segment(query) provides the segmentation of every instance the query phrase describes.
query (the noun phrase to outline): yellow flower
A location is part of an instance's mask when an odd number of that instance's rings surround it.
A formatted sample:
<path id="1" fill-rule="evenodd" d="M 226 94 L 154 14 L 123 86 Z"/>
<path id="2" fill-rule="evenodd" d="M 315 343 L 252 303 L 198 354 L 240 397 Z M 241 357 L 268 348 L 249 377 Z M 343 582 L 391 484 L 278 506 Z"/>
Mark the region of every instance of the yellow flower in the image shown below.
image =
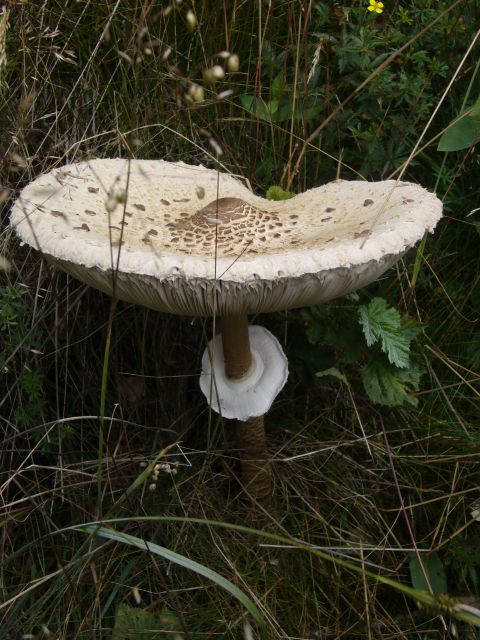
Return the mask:
<path id="1" fill-rule="evenodd" d="M 368 10 L 372 12 L 373 10 L 377 13 L 382 13 L 383 11 L 383 2 L 381 2 L 374 0 L 369 0 L 370 4 L 370 6 L 368 6 Z"/>

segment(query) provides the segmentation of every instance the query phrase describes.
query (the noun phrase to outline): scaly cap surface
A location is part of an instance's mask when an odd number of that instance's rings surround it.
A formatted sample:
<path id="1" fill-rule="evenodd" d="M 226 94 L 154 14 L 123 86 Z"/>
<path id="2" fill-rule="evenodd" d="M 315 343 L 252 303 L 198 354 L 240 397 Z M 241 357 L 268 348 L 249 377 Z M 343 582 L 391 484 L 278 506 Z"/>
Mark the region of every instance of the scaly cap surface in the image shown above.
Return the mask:
<path id="1" fill-rule="evenodd" d="M 202 167 L 162 161 L 99 159 L 60 167 L 34 180 L 21 193 L 12 210 L 11 221 L 21 239 L 41 251 L 58 266 L 92 286 L 111 294 L 113 289 L 113 272 L 118 269 L 114 291 L 119 298 L 158 310 L 187 315 L 240 314 L 304 306 L 341 296 L 376 279 L 428 231 L 432 231 L 441 216 L 442 205 L 435 195 L 412 183 L 389 181 L 380 182 L 336 181 L 280 202 L 269 201 L 253 194 L 235 177 Z"/>

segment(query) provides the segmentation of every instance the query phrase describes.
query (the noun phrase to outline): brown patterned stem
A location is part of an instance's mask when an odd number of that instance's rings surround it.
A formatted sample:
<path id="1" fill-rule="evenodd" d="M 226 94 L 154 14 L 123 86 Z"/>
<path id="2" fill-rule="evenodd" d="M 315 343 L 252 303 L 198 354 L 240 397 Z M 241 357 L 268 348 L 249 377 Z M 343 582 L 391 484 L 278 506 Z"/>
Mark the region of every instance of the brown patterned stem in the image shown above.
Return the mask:
<path id="1" fill-rule="evenodd" d="M 264 504 L 268 502 L 272 492 L 272 484 L 267 443 L 263 416 L 250 418 L 246 421 L 236 421 L 236 444 L 241 464 L 241 474 L 244 490 L 254 500 Z"/>
<path id="2" fill-rule="evenodd" d="M 236 443 L 241 463 L 241 474 L 244 487 L 247 493 L 255 500 L 266 503 L 272 492 L 272 486 L 263 415 L 243 421 L 236 421 Z M 239 380 L 249 373 L 252 363 L 248 329 L 248 317 L 244 316 L 222 317 L 222 342 L 226 376 L 234 380 Z"/>

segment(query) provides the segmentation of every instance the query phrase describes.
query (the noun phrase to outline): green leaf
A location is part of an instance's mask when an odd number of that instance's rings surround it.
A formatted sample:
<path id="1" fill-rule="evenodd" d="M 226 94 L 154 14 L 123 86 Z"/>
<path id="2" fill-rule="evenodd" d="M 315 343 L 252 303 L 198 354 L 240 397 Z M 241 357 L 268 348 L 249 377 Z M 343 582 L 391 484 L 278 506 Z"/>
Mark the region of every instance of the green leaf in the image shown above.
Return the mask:
<path id="1" fill-rule="evenodd" d="M 311 120 L 321 113 L 324 107 L 323 99 L 319 96 L 314 95 L 299 97 L 295 102 L 288 96 L 284 96 L 279 102 L 278 110 L 273 119 L 274 122 L 279 123 L 285 122 L 291 119 L 300 120 L 307 122 Z"/>
<path id="2" fill-rule="evenodd" d="M 280 123 L 285 122 L 291 119 L 298 120 L 309 121 L 318 115 L 323 110 L 323 101 L 319 96 L 315 96 L 300 97 L 294 102 L 289 95 L 285 95 L 279 98 L 275 98 L 265 101 L 263 98 L 250 95 L 241 95 L 240 100 L 242 105 L 248 112 L 261 120 L 271 123 Z"/>
<path id="3" fill-rule="evenodd" d="M 115 618 L 114 627 L 112 631 L 111 640 L 170 640 L 175 637 L 183 638 L 183 635 L 174 632 L 181 632 L 181 625 L 174 613 L 166 609 L 157 613 L 134 607 L 122 602 L 118 607 L 115 613 Z"/>
<path id="4" fill-rule="evenodd" d="M 283 190 L 280 186 L 273 185 L 268 188 L 266 195 L 267 199 L 277 201 L 286 200 L 292 198 L 295 194 L 292 192 Z"/>
<path id="5" fill-rule="evenodd" d="M 477 117 L 480 116 L 480 95 L 479 97 L 469 110 L 469 116 L 473 117 Z"/>
<path id="6" fill-rule="evenodd" d="M 297 326 L 292 325 L 289 335 L 287 351 L 288 359 L 292 367 L 306 384 L 315 384 L 317 380 L 316 372 L 327 369 L 335 365 L 335 358 L 333 350 L 328 345 L 322 344 L 313 344 L 308 342 L 304 329 Z M 318 327 L 318 324 L 312 322 L 312 327 Z"/>
<path id="7" fill-rule="evenodd" d="M 270 93 L 273 99 L 279 99 L 284 89 L 285 85 L 285 74 L 279 73 L 273 80 L 270 89 Z"/>
<path id="8" fill-rule="evenodd" d="M 375 403 L 388 406 L 398 406 L 404 404 L 417 405 L 418 400 L 409 393 L 418 390 L 421 374 L 420 368 L 414 365 L 406 369 L 399 369 L 386 362 L 382 362 L 377 358 L 371 361 L 363 367 L 361 373 L 363 385 L 370 399 Z"/>
<path id="9" fill-rule="evenodd" d="M 342 382 L 347 386 L 350 386 L 347 378 L 338 368 L 334 367 L 329 368 L 318 372 L 316 374 L 317 377 L 333 377 Z"/>
<path id="10" fill-rule="evenodd" d="M 411 335 L 409 332 L 405 332 L 402 327 L 402 319 L 400 314 L 396 309 L 389 307 L 384 299 L 380 298 L 374 298 L 367 306 L 363 305 L 359 307 L 359 321 L 362 327 L 368 346 L 371 346 L 377 342 L 380 342 L 382 350 L 387 356 L 390 362 L 398 367 L 405 368 L 409 366 L 409 354 Z"/>
<path id="11" fill-rule="evenodd" d="M 241 95 L 240 98 L 242 105 L 248 112 L 260 119 L 269 122 L 275 122 L 275 115 L 278 109 L 278 100 L 271 100 L 267 102 L 260 97 L 249 95 Z"/>
<path id="12" fill-rule="evenodd" d="M 166 516 L 151 516 L 134 518 L 128 517 L 104 520 L 103 524 L 142 522 L 154 522 L 158 524 L 165 522 L 186 522 L 193 524 L 222 528 L 256 536 L 309 553 L 321 559 L 354 572 L 364 580 L 365 576 L 379 583 L 390 587 L 397 592 L 421 603 L 441 613 L 445 611 L 445 605 L 435 596 L 423 590 L 419 590 L 397 581 L 391 578 L 366 569 L 364 563 L 348 561 L 331 552 L 322 551 L 300 540 L 240 525 L 207 519 L 202 519 L 190 517 Z M 86 525 L 75 525 L 52 531 L 36 540 L 30 541 L 4 559 L 7 564 L 17 560 L 36 545 L 48 540 L 55 535 L 63 535 L 69 532 L 76 531 L 85 532 L 86 528 L 90 527 L 93 533 L 99 529 L 100 523 Z M 480 627 L 480 610 L 464 602 L 460 599 L 452 600 L 451 615 L 456 619 Z M 85 548 L 83 544 L 74 556 L 78 558 Z M 36 581 L 39 586 L 43 587 L 45 581 Z M 11 605 L 12 599 L 2 605 Z M 39 588 L 34 584 L 32 589 Z M 265 631 L 265 626 L 262 622 L 262 626 Z"/>
<path id="13" fill-rule="evenodd" d="M 111 529 L 95 525 L 87 525 L 81 530 L 94 535 L 132 546 L 152 554 L 158 555 L 171 562 L 188 569 L 202 576 L 207 578 L 231 594 L 250 612 L 257 622 L 262 624 L 263 622 L 260 612 L 254 603 L 237 587 L 231 582 L 216 572 L 209 568 L 175 552 L 154 543 L 148 542 L 138 537 Z"/>
<path id="14" fill-rule="evenodd" d="M 362 331 L 356 319 L 356 315 L 343 317 L 341 322 L 327 330 L 325 334 L 325 341 L 335 347 L 340 353 L 340 359 L 342 363 L 349 364 L 353 364 L 359 361 L 365 348 L 363 338 Z"/>
<path id="15" fill-rule="evenodd" d="M 420 559 L 416 556 L 410 557 L 409 565 L 411 581 L 414 588 L 431 592 L 435 595 L 447 593 L 447 580 L 445 570 L 442 561 L 436 552 L 429 554 L 422 554 Z"/>
<path id="16" fill-rule="evenodd" d="M 441 137 L 438 145 L 437 150 L 447 152 L 456 151 L 468 148 L 474 145 L 480 141 L 480 115 L 475 116 L 465 115 L 451 124 Z"/>

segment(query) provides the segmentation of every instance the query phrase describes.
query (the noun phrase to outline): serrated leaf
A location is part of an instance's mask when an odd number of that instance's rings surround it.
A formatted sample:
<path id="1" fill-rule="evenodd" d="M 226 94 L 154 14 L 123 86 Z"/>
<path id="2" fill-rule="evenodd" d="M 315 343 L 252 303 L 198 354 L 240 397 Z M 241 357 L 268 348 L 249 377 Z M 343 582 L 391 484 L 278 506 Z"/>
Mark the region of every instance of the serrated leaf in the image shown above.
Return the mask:
<path id="1" fill-rule="evenodd" d="M 151 612 L 144 609 L 133 607 L 125 603 L 121 603 L 118 607 L 115 613 L 115 618 L 114 627 L 112 631 L 111 640 L 170 640 L 176 636 L 182 638 L 184 637 L 178 633 L 181 629 L 181 625 L 175 614 L 167 610 L 163 610 L 158 613 Z"/>
<path id="2" fill-rule="evenodd" d="M 480 141 L 480 116 L 464 116 L 451 124 L 447 130 L 442 135 L 438 144 L 437 150 L 447 152 L 462 150 L 471 147 Z"/>
<path id="3" fill-rule="evenodd" d="M 416 556 L 410 557 L 409 565 L 411 581 L 414 588 L 433 592 L 434 595 L 439 595 L 447 592 L 447 580 L 445 570 L 442 562 L 437 553 L 433 553 L 426 555 L 422 555 L 420 559 Z M 425 573 L 428 579 L 428 583 L 425 575 Z"/>
<path id="4" fill-rule="evenodd" d="M 402 328 L 402 319 L 400 313 L 395 309 L 387 305 L 386 301 L 381 298 L 374 298 L 367 306 L 363 305 L 359 307 L 359 321 L 362 327 L 368 346 L 371 346 L 377 342 L 380 342 L 381 349 L 387 356 L 390 362 L 398 367 L 405 368 L 409 366 L 409 354 L 411 335 L 408 331 L 406 333 Z"/>
<path id="5" fill-rule="evenodd" d="M 420 368 L 414 365 L 406 369 L 399 369 L 386 362 L 383 362 L 378 359 L 374 359 L 363 367 L 361 374 L 364 387 L 370 399 L 375 403 L 388 406 L 397 406 L 405 404 L 416 406 L 419 401 L 411 395 L 411 391 L 416 391 L 419 387 L 421 372 Z"/>

